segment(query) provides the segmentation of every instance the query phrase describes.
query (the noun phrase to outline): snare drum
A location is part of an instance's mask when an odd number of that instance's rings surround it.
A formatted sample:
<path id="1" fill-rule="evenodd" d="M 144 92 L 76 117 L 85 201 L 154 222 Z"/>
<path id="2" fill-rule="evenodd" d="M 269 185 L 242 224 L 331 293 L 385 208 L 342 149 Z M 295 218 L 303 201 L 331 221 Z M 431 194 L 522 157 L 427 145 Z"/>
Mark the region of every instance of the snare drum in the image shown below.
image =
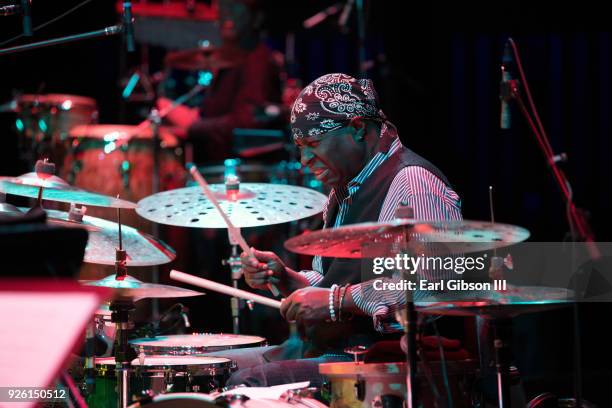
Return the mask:
<path id="1" fill-rule="evenodd" d="M 161 355 L 185 356 L 194 355 L 200 355 L 210 352 L 238 348 L 265 346 L 267 343 L 265 338 L 256 336 L 231 334 L 217 334 L 201 333 L 199 334 L 172 335 L 149 338 L 141 338 L 130 341 L 130 343 L 137 353 L 143 353 L 148 356 Z"/>
<path id="2" fill-rule="evenodd" d="M 330 379 L 330 408 L 338 408 L 403 407 L 406 394 L 406 363 L 377 363 L 369 364 L 349 362 L 319 364 L 319 372 Z M 476 363 L 472 360 L 446 362 L 449 386 L 455 407 L 473 407 L 472 402 L 474 397 L 473 388 L 476 378 Z M 438 406 L 431 388 L 436 387 L 443 401 L 447 401 L 440 361 L 428 362 L 427 368 L 419 364 L 417 376 L 417 386 L 420 398 L 421 406 L 425 408 L 433 408 Z"/>

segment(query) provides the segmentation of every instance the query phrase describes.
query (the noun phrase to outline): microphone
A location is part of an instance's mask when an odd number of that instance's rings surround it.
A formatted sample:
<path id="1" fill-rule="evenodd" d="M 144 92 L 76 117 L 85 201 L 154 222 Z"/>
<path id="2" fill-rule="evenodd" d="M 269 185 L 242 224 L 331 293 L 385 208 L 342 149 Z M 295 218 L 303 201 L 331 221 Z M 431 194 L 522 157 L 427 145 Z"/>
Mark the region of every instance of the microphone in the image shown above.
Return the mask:
<path id="1" fill-rule="evenodd" d="M 511 45 L 511 39 L 508 39 L 505 44 L 501 67 L 501 73 L 500 92 L 499 97 L 501 102 L 500 119 L 500 129 L 511 129 L 511 110 L 509 104 L 509 99 L 512 97 L 511 92 L 511 84 L 513 79 L 508 67 L 514 63 L 513 55 Z"/>
<path id="2" fill-rule="evenodd" d="M 338 25 L 341 27 L 345 28 L 353 6 L 355 0 L 347 0 L 343 7 L 342 11 L 338 20 Z"/>
<path id="3" fill-rule="evenodd" d="M 31 15 L 31 0 L 21 0 L 22 25 L 23 29 L 23 36 L 33 36 L 32 24 Z"/>
<path id="4" fill-rule="evenodd" d="M 127 51 L 131 52 L 135 51 L 134 30 L 132 10 L 132 6 L 131 1 L 123 1 L 123 31 L 125 38 Z"/>
<path id="5" fill-rule="evenodd" d="M 306 30 L 312 28 L 320 23 L 328 17 L 339 12 L 340 11 L 341 3 L 336 3 L 332 5 L 310 17 L 303 22 L 303 26 Z"/>

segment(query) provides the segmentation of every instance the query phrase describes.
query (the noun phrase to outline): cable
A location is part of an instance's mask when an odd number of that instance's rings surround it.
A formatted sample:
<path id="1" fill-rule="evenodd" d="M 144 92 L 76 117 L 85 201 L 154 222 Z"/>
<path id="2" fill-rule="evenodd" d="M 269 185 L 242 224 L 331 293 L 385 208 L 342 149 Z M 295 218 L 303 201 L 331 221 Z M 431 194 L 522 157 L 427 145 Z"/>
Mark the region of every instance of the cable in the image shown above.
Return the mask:
<path id="1" fill-rule="evenodd" d="M 52 19 L 33 28 L 33 32 L 39 30 L 63 18 L 85 5 L 93 1 L 94 0 L 85 0 L 58 16 Z M 23 37 L 24 37 L 23 33 L 0 43 L 0 47 L 5 46 L 5 45 Z"/>

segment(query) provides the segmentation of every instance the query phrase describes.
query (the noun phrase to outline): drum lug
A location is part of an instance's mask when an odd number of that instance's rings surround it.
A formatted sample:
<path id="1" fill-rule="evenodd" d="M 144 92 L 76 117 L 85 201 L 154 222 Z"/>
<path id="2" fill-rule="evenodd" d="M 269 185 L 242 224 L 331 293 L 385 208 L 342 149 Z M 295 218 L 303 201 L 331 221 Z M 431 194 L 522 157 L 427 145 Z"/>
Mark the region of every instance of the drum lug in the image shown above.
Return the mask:
<path id="1" fill-rule="evenodd" d="M 171 392 L 174 385 L 174 374 L 172 369 L 170 368 L 169 368 L 165 370 L 164 375 L 164 383 L 166 390 L 166 392 Z"/>
<path id="2" fill-rule="evenodd" d="M 355 387 L 355 392 L 356 398 L 360 401 L 364 401 L 365 398 L 366 388 L 365 380 L 361 378 L 358 378 L 354 385 Z"/>
<path id="3" fill-rule="evenodd" d="M 119 166 L 119 170 L 121 175 L 123 186 L 125 189 L 129 189 L 130 169 L 130 165 L 129 161 L 125 160 L 123 160 Z"/>

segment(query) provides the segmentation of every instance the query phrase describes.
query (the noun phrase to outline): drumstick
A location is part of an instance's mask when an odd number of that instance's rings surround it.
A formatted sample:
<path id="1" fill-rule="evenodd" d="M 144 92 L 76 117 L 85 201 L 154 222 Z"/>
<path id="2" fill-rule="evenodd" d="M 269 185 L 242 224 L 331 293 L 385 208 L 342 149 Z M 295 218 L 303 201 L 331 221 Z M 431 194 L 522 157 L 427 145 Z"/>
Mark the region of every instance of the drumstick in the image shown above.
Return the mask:
<path id="1" fill-rule="evenodd" d="M 229 218 L 222 209 L 218 201 L 211 190 L 208 184 L 195 165 L 192 165 L 189 170 L 195 180 L 200 186 L 204 194 L 218 211 L 227 225 L 228 232 L 233 241 L 237 243 L 246 254 L 250 257 L 255 258 L 254 254 L 237 228 L 233 224 Z M 278 296 L 279 292 L 275 285 L 271 283 L 268 283 L 268 288 L 274 296 Z"/>
<path id="2" fill-rule="evenodd" d="M 281 302 L 276 300 L 225 285 L 213 281 L 198 277 L 176 270 L 171 270 L 170 274 L 170 278 L 182 282 L 217 292 L 231 296 L 248 300 L 274 308 L 280 309 Z"/>

